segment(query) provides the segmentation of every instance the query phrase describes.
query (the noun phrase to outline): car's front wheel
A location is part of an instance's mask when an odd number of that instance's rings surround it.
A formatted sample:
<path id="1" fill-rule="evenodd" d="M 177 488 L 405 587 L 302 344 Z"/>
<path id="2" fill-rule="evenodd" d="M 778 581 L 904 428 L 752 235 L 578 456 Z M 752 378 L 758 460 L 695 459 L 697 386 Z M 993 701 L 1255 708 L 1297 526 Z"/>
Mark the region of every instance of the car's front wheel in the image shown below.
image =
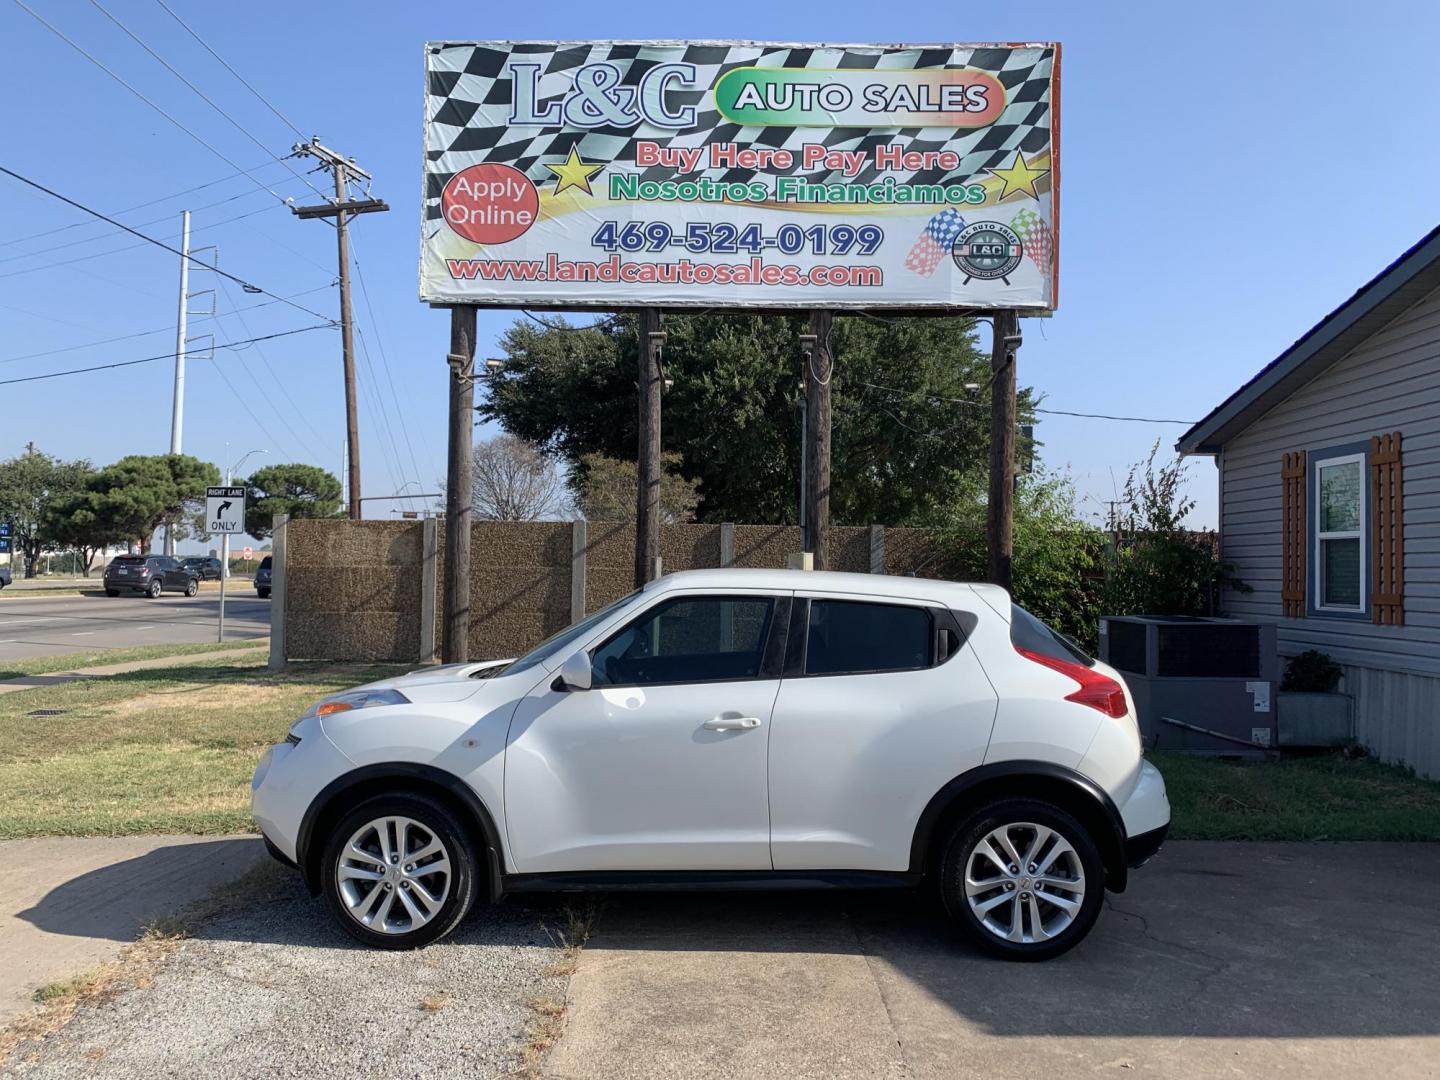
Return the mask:
<path id="1" fill-rule="evenodd" d="M 1103 904 L 1104 870 L 1098 846 L 1081 823 L 1057 806 L 1032 799 L 1007 799 L 985 805 L 954 827 L 944 852 L 940 877 L 941 896 L 948 913 L 983 949 L 1012 960 L 1044 960 L 1062 954 L 1080 942 L 1092 928 Z"/>
<path id="2" fill-rule="evenodd" d="M 324 895 L 331 911 L 347 932 L 368 945 L 392 949 L 408 949 L 427 945 L 452 931 L 466 915 L 474 900 L 474 859 L 463 827 L 443 805 L 421 795 L 378 796 L 359 805 L 337 823 L 325 847 L 322 870 Z"/>

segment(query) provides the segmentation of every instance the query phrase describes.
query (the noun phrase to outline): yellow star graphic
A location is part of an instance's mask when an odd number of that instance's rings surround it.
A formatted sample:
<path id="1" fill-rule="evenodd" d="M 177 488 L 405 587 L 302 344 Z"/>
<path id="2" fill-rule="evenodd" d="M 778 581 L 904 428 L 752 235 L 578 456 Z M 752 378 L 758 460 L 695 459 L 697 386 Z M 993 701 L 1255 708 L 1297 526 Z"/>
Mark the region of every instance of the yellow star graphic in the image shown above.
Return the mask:
<path id="1" fill-rule="evenodd" d="M 546 163 L 545 167 L 554 173 L 557 178 L 553 194 L 557 195 L 571 187 L 578 188 L 588 195 L 593 194 L 590 185 L 590 179 L 597 172 L 604 168 L 604 164 L 590 164 L 583 162 L 573 145 L 566 161 L 560 165 Z"/>
<path id="2" fill-rule="evenodd" d="M 1025 160 L 1021 152 L 1017 149 L 1013 160 L 1009 166 L 1002 169 L 987 169 L 991 173 L 1002 181 L 1002 190 L 996 201 L 1002 201 L 1012 193 L 1021 192 L 1039 200 L 1034 186 L 1036 181 L 1048 173 L 1049 169 L 1032 169 Z"/>

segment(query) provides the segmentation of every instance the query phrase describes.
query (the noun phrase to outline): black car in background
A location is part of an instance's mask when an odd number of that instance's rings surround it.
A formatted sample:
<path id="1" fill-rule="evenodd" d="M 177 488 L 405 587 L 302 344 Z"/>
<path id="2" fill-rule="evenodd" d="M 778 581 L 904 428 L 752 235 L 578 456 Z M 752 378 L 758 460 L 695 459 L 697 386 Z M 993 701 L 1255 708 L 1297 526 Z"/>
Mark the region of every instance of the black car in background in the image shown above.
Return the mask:
<path id="1" fill-rule="evenodd" d="M 222 576 L 222 565 L 219 558 L 211 557 L 188 557 L 182 560 L 182 565 L 196 573 L 200 581 L 220 580 Z"/>
<path id="2" fill-rule="evenodd" d="M 272 585 L 272 556 L 266 556 L 261 562 L 254 575 L 254 582 L 258 597 L 263 599 L 270 597 Z"/>
<path id="3" fill-rule="evenodd" d="M 199 578 L 195 572 L 183 566 L 178 559 L 161 555 L 121 555 L 111 560 L 104 570 L 103 583 L 107 596 L 116 597 L 123 591 L 139 591 L 153 599 L 158 597 L 165 591 L 181 591 L 187 596 L 194 596 L 198 592 Z"/>

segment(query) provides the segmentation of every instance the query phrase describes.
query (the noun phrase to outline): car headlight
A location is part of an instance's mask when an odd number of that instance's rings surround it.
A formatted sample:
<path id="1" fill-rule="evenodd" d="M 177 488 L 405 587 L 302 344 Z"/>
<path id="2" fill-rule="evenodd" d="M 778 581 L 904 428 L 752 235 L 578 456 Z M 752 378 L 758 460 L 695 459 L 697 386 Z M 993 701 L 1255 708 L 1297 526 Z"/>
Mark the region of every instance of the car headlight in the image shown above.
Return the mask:
<path id="1" fill-rule="evenodd" d="M 388 688 L 352 691 L 324 699 L 313 707 L 311 714 L 322 717 L 341 712 L 377 706 L 404 704 L 410 700 L 400 691 Z"/>

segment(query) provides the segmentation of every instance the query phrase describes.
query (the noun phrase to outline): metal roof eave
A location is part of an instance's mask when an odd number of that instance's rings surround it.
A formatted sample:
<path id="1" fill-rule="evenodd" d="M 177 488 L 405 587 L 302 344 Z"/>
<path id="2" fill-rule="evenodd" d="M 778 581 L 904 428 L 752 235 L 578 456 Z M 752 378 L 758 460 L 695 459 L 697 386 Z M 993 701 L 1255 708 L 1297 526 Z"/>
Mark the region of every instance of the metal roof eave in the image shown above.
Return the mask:
<path id="1" fill-rule="evenodd" d="M 1280 355 L 1180 437 L 1175 446 L 1181 455 L 1218 454 L 1224 443 L 1344 355 L 1396 315 L 1440 286 L 1440 227 L 1435 228 L 1337 307 Z"/>

